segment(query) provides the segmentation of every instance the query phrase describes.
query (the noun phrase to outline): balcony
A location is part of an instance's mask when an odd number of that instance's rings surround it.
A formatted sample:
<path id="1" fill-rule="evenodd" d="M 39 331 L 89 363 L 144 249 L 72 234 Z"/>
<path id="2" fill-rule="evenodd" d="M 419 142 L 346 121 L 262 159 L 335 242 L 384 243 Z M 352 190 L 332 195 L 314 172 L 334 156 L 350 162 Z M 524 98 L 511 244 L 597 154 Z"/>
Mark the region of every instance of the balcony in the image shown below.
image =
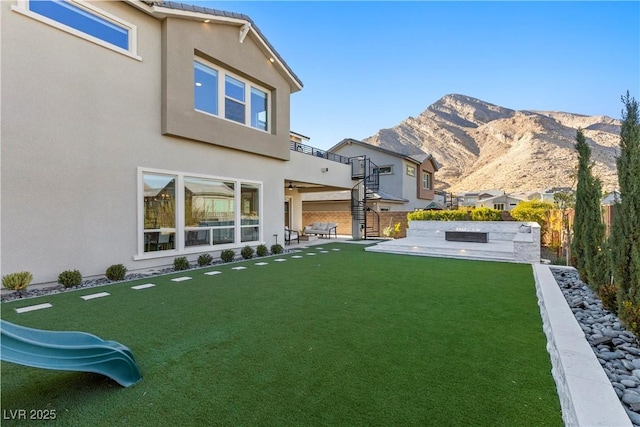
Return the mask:
<path id="1" fill-rule="evenodd" d="M 300 143 L 291 140 L 290 145 L 290 150 L 317 157 L 344 164 L 349 164 L 349 158 L 323 150 Z"/>

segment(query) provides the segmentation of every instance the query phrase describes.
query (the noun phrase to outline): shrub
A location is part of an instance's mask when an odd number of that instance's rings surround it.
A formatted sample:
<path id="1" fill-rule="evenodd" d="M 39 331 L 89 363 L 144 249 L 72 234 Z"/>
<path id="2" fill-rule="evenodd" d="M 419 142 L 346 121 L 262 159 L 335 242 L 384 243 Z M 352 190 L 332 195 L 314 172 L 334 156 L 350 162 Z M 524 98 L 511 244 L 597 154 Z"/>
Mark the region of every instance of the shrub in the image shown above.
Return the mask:
<path id="1" fill-rule="evenodd" d="M 210 264 L 213 260 L 213 256 L 207 253 L 205 253 L 198 256 L 197 262 L 200 267 L 203 267 Z"/>
<path id="2" fill-rule="evenodd" d="M 435 210 L 417 211 L 411 212 L 407 214 L 407 219 L 411 221 L 412 220 L 419 221 L 419 220 L 442 221 L 465 221 L 470 219 L 470 214 L 468 210 L 460 209 L 458 210 L 449 210 L 439 211 Z"/>
<path id="3" fill-rule="evenodd" d="M 190 265 L 189 262 L 186 257 L 176 257 L 173 264 L 174 266 L 174 270 L 176 271 L 180 271 L 189 269 Z"/>
<path id="4" fill-rule="evenodd" d="M 122 264 L 114 264 L 107 268 L 105 275 L 108 279 L 112 281 L 120 281 L 124 280 L 127 272 L 127 268 Z"/>
<path id="5" fill-rule="evenodd" d="M 541 228 L 541 235 L 546 234 L 547 222 L 551 210 L 555 207 L 553 203 L 536 200 L 532 200 L 528 201 L 519 202 L 510 212 L 510 216 L 517 221 L 528 222 L 537 222 Z"/>
<path id="6" fill-rule="evenodd" d="M 471 221 L 503 221 L 502 211 L 495 209 L 484 207 L 480 207 L 482 208 L 477 208 L 471 211 Z"/>
<path id="7" fill-rule="evenodd" d="M 220 257 L 223 262 L 227 263 L 233 261 L 234 257 L 235 257 L 235 253 L 234 251 L 230 249 L 227 249 L 222 251 Z"/>
<path id="8" fill-rule="evenodd" d="M 623 322 L 627 330 L 633 333 L 636 337 L 640 336 L 640 305 L 636 304 L 628 300 L 624 300 L 620 306 L 620 318 Z"/>
<path id="9" fill-rule="evenodd" d="M 82 282 L 82 274 L 77 270 L 66 270 L 59 274 L 58 279 L 58 283 L 66 287 L 74 287 L 80 285 Z"/>
<path id="10" fill-rule="evenodd" d="M 241 254 L 244 259 L 250 259 L 253 257 L 254 253 L 255 252 L 253 248 L 247 245 L 241 250 Z"/>
<path id="11" fill-rule="evenodd" d="M 279 254 L 283 253 L 284 249 L 281 244 L 275 244 L 271 246 L 271 253 L 274 254 Z"/>
<path id="12" fill-rule="evenodd" d="M 27 289 L 33 278 L 31 273 L 26 271 L 9 274 L 2 277 L 2 282 L 3 286 L 7 289 L 16 291 L 20 294 Z"/>
<path id="13" fill-rule="evenodd" d="M 258 257 L 262 257 L 268 255 L 269 252 L 267 246 L 263 244 L 262 244 L 256 247 L 256 253 Z"/>
<path id="14" fill-rule="evenodd" d="M 617 297 L 618 287 L 614 284 L 601 286 L 598 290 L 598 294 L 604 308 L 616 314 L 618 310 Z"/>

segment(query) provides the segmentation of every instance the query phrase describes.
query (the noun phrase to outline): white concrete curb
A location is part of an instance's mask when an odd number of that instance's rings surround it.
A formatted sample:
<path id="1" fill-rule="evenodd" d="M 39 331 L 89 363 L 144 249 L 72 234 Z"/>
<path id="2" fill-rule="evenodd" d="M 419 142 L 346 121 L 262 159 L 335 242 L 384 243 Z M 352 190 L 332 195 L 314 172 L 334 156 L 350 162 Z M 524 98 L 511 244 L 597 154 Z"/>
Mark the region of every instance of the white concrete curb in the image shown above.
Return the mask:
<path id="1" fill-rule="evenodd" d="M 543 323 L 543 328 L 547 338 L 547 347 L 552 363 L 552 374 L 555 381 L 561 405 L 563 419 L 566 426 L 633 426 L 626 413 L 610 382 L 587 341 L 552 274 L 549 266 L 535 263 L 533 267 L 539 306 Z"/>

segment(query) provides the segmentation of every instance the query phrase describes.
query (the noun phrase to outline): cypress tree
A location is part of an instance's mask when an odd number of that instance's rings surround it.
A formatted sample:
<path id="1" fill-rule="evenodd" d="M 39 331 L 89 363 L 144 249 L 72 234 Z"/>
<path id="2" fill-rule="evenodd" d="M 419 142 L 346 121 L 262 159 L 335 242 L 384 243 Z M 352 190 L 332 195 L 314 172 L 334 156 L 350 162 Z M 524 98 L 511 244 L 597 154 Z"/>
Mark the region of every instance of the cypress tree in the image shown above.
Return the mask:
<path id="1" fill-rule="evenodd" d="M 625 108 L 622 113 L 623 122 L 620 136 L 620 156 L 616 159 L 620 194 L 620 199 L 614 206 L 614 217 L 611 240 L 612 268 L 614 280 L 619 289 L 618 299 L 621 310 L 624 302 L 628 301 L 635 305 L 640 303 L 640 123 L 638 109 L 638 102 L 627 93 L 622 98 Z"/>
<path id="2" fill-rule="evenodd" d="M 576 267 L 582 279 L 592 287 L 596 289 L 606 284 L 609 273 L 609 263 L 606 255 L 605 236 L 606 229 L 602 220 L 601 207 L 601 198 L 602 188 L 600 180 L 594 177 L 592 172 L 591 151 L 581 128 L 577 130 L 575 147 L 578 153 L 578 179 L 576 195 L 573 244 L 572 251 L 577 263 Z"/>

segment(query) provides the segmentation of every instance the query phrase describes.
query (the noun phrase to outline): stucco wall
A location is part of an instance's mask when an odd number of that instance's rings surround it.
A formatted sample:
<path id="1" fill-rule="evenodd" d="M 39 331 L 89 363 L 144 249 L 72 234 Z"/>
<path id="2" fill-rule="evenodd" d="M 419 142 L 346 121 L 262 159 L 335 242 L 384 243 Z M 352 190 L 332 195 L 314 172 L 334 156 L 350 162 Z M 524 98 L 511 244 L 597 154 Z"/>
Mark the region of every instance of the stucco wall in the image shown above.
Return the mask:
<path id="1" fill-rule="evenodd" d="M 24 270 L 33 272 L 34 283 L 52 281 L 65 269 L 78 269 L 86 276 L 102 274 L 110 264 L 123 263 L 131 270 L 171 264 L 175 255 L 135 261 L 140 235 L 137 220 L 139 207 L 137 170 L 141 167 L 259 181 L 263 183 L 263 205 L 262 238 L 267 245 L 275 243 L 274 234 L 282 236 L 284 163 L 277 159 L 161 134 L 162 63 L 161 22 L 119 2 L 104 2 L 96 5 L 138 26 L 138 54 L 142 57 L 140 61 L 89 42 L 12 11 L 10 2 L 0 2 L 1 13 L 2 71 L 2 138 L 1 179 L 2 209 L 1 274 Z M 237 125 L 238 131 L 221 137 L 255 139 L 255 130 Z M 288 134 L 288 100 L 278 111 Z M 193 79 L 193 70 L 189 68 L 185 80 Z M 281 87 L 281 81 L 271 86 Z"/>

